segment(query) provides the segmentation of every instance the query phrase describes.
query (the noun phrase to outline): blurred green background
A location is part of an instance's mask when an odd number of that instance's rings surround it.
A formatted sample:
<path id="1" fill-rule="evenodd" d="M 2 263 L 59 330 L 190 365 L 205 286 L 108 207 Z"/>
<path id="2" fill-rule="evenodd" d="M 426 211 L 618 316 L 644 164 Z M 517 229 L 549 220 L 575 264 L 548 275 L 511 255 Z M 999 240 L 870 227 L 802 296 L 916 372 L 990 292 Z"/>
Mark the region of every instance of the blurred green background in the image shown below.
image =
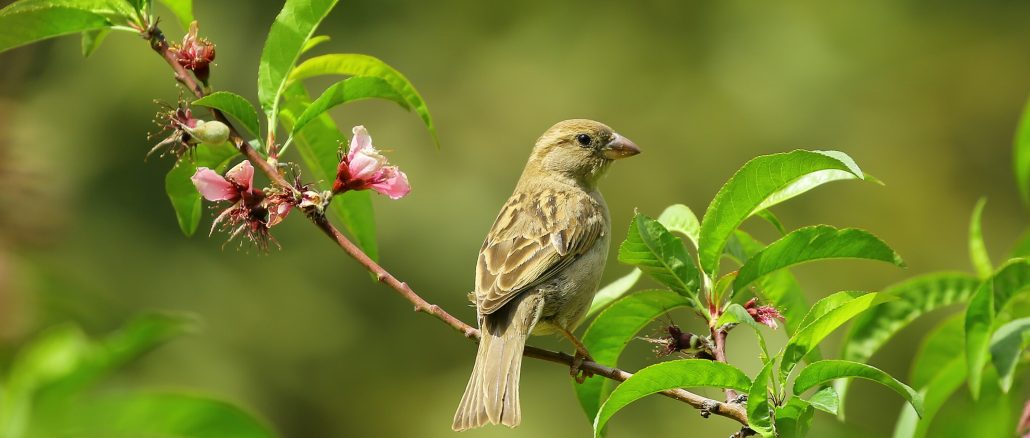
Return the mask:
<path id="1" fill-rule="evenodd" d="M 820 223 L 867 228 L 894 246 L 910 265 L 905 271 L 869 262 L 834 262 L 798 268 L 796 272 L 811 300 L 841 289 L 875 290 L 918 273 L 969 269 L 965 239 L 969 214 L 978 196 L 986 195 L 985 240 L 997 262 L 1027 222 L 1011 173 L 1011 140 L 1030 87 L 1030 1 L 717 2 L 343 1 L 319 29 L 333 38 L 315 52 L 360 52 L 378 56 L 407 75 L 426 99 L 439 129 L 442 149 L 436 150 L 418 118 L 384 102 L 363 102 L 332 112 L 343 129 L 361 123 L 410 177 L 414 192 L 399 202 L 376 196 L 382 264 L 428 299 L 469 322 L 474 317 L 464 295 L 472 288 L 477 250 L 498 209 L 509 195 L 536 136 L 559 119 L 583 117 L 604 121 L 640 145 L 645 153 L 615 165 L 603 184 L 619 242 L 635 208 L 654 217 L 669 203 L 685 203 L 700 214 L 724 180 L 754 155 L 804 148 L 842 150 L 887 184 L 837 183 L 773 209 L 789 227 Z M 138 37 L 118 32 L 89 59 L 82 59 L 77 36 L 45 42 L 0 54 L 0 355 L 7 359 L 23 340 L 57 321 L 76 321 L 93 333 L 105 333 L 146 308 L 196 312 L 205 322 L 202 333 L 174 341 L 129 367 L 99 391 L 135 386 L 200 389 L 235 400 L 269 419 L 284 436 L 451 436 L 449 425 L 474 360 L 474 345 L 368 279 L 359 267 L 298 216 L 274 230 L 284 249 L 266 254 L 221 245 L 225 236 L 183 238 L 163 189 L 169 159 L 144 160 L 156 98 L 173 102 L 178 94 L 168 68 Z M 256 100 L 257 59 L 280 2 L 195 2 L 202 33 L 218 45 L 212 85 Z M 519 429 L 487 428 L 463 436 L 587 436 L 591 430 L 573 395 L 565 369 L 528 359 L 522 375 L 523 424 Z M 694 410 L 658 396 L 626 408 L 610 425 L 611 436 L 726 436 L 738 428 L 726 418 L 701 419 Z M 903 402 L 885 389 L 859 381 L 849 395 L 849 418 L 845 425 L 819 412 L 812 436 L 888 436 Z M 914 347 L 931 322 L 923 321 L 901 333 L 871 363 L 905 379 Z M 754 342 L 741 333 L 731 343 L 728 357 L 752 375 L 759 369 Z M 962 395 L 943 411 L 931 435 L 969 436 L 955 421 L 966 410 Z M 654 360 L 647 345 L 633 345 L 622 363 L 631 370 Z M 614 247 L 605 278 L 614 279 L 630 269 L 615 262 Z M 169 14 L 163 14 L 165 31 L 173 41 L 183 33 Z M 536 338 L 533 344 L 571 350 L 555 339 Z M 773 236 L 765 223 L 746 225 L 765 239 Z M 782 332 L 771 336 L 774 348 L 784 343 Z M 312 82 L 313 93 L 329 83 Z"/>

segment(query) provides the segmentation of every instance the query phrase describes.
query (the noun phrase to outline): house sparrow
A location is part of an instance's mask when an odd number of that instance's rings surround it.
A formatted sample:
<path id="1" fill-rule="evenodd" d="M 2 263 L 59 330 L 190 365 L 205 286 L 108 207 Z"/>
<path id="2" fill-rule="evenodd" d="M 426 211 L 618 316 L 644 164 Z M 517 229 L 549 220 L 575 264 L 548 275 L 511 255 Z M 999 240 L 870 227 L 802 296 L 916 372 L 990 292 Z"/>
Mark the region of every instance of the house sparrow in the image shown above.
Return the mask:
<path id="1" fill-rule="evenodd" d="M 590 359 L 587 351 L 572 333 L 585 314 L 598 287 L 608 253 L 610 240 L 610 221 L 607 206 L 597 187 L 597 182 L 614 160 L 639 154 L 639 147 L 604 124 L 590 120 L 576 119 L 556 123 L 538 139 L 514 192 L 502 208 L 485 240 L 479 254 L 474 295 L 481 335 L 474 369 L 454 418 L 452 428 L 457 431 L 498 423 L 513 427 L 520 423 L 519 382 L 523 350 L 528 336 L 555 333 L 565 336 L 577 347 L 577 360 L 571 371 L 578 375 L 578 364 Z"/>

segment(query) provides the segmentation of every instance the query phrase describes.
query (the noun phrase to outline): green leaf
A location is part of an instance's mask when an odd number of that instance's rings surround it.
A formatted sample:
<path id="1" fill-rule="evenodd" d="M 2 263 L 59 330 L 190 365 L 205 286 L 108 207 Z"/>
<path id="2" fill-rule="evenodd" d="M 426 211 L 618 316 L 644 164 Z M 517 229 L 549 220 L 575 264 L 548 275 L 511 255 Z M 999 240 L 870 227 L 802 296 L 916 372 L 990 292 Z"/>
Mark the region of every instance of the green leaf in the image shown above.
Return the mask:
<path id="1" fill-rule="evenodd" d="M 1000 387 L 1005 394 L 1011 389 L 1013 382 L 1013 376 L 1021 354 L 1030 344 L 1030 318 L 1021 318 L 1009 322 L 999 327 L 992 336 L 990 344 L 990 351 L 993 364 L 998 373 Z"/>
<path id="2" fill-rule="evenodd" d="M 942 272 L 923 275 L 886 288 L 882 293 L 898 299 L 881 305 L 858 317 L 849 331 L 842 348 L 842 359 L 860 362 L 866 362 L 891 338 L 918 317 L 943 307 L 967 301 L 973 294 L 979 285 L 979 281 L 970 274 L 958 272 Z"/>
<path id="3" fill-rule="evenodd" d="M 884 242 L 875 236 L 863 230 L 850 228 L 839 229 L 826 225 L 818 225 L 798 229 L 777 240 L 748 259 L 740 269 L 733 286 L 738 291 L 762 276 L 786 267 L 814 260 L 837 258 L 857 258 L 882 261 L 904 267 L 903 259 Z"/>
<path id="4" fill-rule="evenodd" d="M 800 328 L 804 328 L 831 311 L 863 295 L 863 292 L 855 291 L 841 291 L 822 298 L 815 303 L 798 323 Z"/>
<path id="5" fill-rule="evenodd" d="M 0 406 L 0 436 L 20 436 L 27 425 L 34 399 L 47 400 L 53 399 L 65 406 L 69 395 L 153 347 L 180 333 L 190 326 L 186 320 L 178 316 L 162 314 L 149 314 L 137 318 L 121 329 L 98 342 L 90 341 L 78 327 L 71 325 L 61 325 L 46 331 L 35 339 L 18 354 L 12 366 Z"/>
<path id="6" fill-rule="evenodd" d="M 1015 259 L 1000 268 L 994 276 L 985 280 L 972 298 L 967 309 L 965 322 L 966 356 L 969 386 L 974 399 L 979 397 L 983 368 L 986 363 L 991 333 L 995 323 L 996 315 L 1009 301 L 1015 294 L 1030 290 L 1030 259 Z"/>
<path id="7" fill-rule="evenodd" d="M 135 11 L 145 12 L 149 6 L 150 3 L 149 0 L 126 0 Z"/>
<path id="8" fill-rule="evenodd" d="M 756 295 L 768 304 L 773 305 L 784 315 L 788 335 L 795 333 L 801 326 L 802 320 L 809 306 L 799 284 L 791 272 L 787 269 L 783 269 L 764 276 L 758 279 Z M 763 249 L 764 245 L 742 230 L 736 230 L 727 246 L 727 250 L 734 249 L 738 250 L 738 259 L 741 264 Z M 734 295 L 742 300 L 746 296 Z M 741 291 L 734 291 L 735 294 Z"/>
<path id="9" fill-rule="evenodd" d="M 34 10 L 40 10 L 50 8 L 70 8 L 89 12 L 106 17 L 117 24 L 126 24 L 135 12 L 126 0 L 18 0 L 0 9 L 0 15 L 9 15 L 18 14 Z"/>
<path id="10" fill-rule="evenodd" d="M 807 401 L 812 407 L 837 416 L 840 402 L 840 398 L 835 389 L 831 386 L 827 386 L 820 389 L 811 396 Z"/>
<path id="11" fill-rule="evenodd" d="M 798 397 L 794 397 L 789 400 L 785 406 L 777 408 L 775 417 L 776 431 L 780 438 L 802 438 L 807 436 L 812 421 L 814 416 L 814 409 L 805 401 Z"/>
<path id="12" fill-rule="evenodd" d="M 106 397 L 85 408 L 86 412 L 79 418 L 91 432 L 90 436 L 127 436 L 211 438 L 229 437 L 240 438 L 269 438 L 277 436 L 269 426 L 249 412 L 224 401 L 197 395 L 166 393 L 135 393 L 124 395 Z"/>
<path id="13" fill-rule="evenodd" d="M 56 326 L 45 331 L 20 350 L 12 363 L 7 381 L 7 394 L 32 394 L 37 388 L 63 378 L 77 370 L 90 354 L 91 344 L 89 340 L 79 327 L 69 324 Z"/>
<path id="14" fill-rule="evenodd" d="M 232 117 L 241 123 L 243 127 L 253 136 L 260 139 L 260 127 L 258 113 L 251 103 L 241 96 L 230 92 L 222 91 L 218 91 L 196 100 L 192 104 L 216 109 Z"/>
<path id="15" fill-rule="evenodd" d="M 731 303 L 724 309 L 722 314 L 716 323 L 717 327 L 726 324 L 743 324 L 753 329 L 758 340 L 762 355 L 763 362 L 767 362 L 769 358 L 768 350 L 764 336 L 761 330 L 762 325 L 755 321 L 750 315 L 744 307 L 736 303 Z"/>
<path id="16" fill-rule="evenodd" d="M 180 23 L 183 29 L 189 29 L 191 23 L 194 21 L 192 0 L 157 0 L 174 14 Z"/>
<path id="17" fill-rule="evenodd" d="M 834 151 L 812 151 L 796 150 L 791 152 L 762 156 L 749 161 L 721 188 L 711 203 L 703 218 L 701 227 L 699 256 L 702 269 L 712 277 L 718 274 L 719 259 L 725 245 L 733 232 L 746 218 L 760 211 L 799 195 L 815 187 L 833 181 L 845 179 L 862 179 L 862 172 L 847 155 Z"/>
<path id="18" fill-rule="evenodd" d="M 994 270 L 983 240 L 981 220 L 982 212 L 986 202 L 986 198 L 980 198 L 974 208 L 970 222 L 969 233 L 969 248 L 971 261 L 973 266 L 981 279 L 985 279 L 991 276 Z"/>
<path id="19" fill-rule="evenodd" d="M 691 302 L 683 296 L 669 290 L 653 290 L 638 292 L 620 299 L 603 311 L 598 316 L 590 325 L 581 339 L 595 362 L 615 367 L 619 357 L 626 346 L 640 330 L 656 318 L 673 309 L 690 306 Z M 610 390 L 611 381 L 599 376 L 594 376 L 574 386 L 578 400 L 590 420 L 595 417 L 601 402 Z"/>
<path id="20" fill-rule="evenodd" d="M 413 110 L 420 116 L 438 147 L 439 145 L 435 127 L 427 106 L 421 96 L 407 78 L 398 71 L 377 58 L 368 55 L 358 54 L 330 54 L 311 58 L 300 64 L 290 75 L 289 81 L 298 81 L 315 76 L 330 75 L 363 76 L 380 78 L 390 84 L 404 99 Z"/>
<path id="21" fill-rule="evenodd" d="M 769 393 L 769 382 L 775 361 L 768 361 L 756 377 L 748 391 L 747 408 L 747 415 L 750 428 L 763 437 L 773 437 L 776 435 L 773 421 L 772 412 L 773 406 L 770 402 L 768 397 Z"/>
<path id="22" fill-rule="evenodd" d="M 311 121 L 331 108 L 345 103 L 363 99 L 378 98 L 393 101 L 405 109 L 411 109 L 403 98 L 390 84 L 383 80 L 375 77 L 352 77 L 336 83 L 325 90 L 298 118 L 291 131 L 291 136 L 304 127 Z"/>
<path id="23" fill-rule="evenodd" d="M 339 162 L 338 149 L 345 140 L 334 121 L 324 112 L 294 136 L 294 142 L 298 151 L 314 179 L 322 181 L 322 189 L 329 189 L 336 176 L 336 170 Z M 353 237 L 360 248 L 373 260 L 378 259 L 378 248 L 376 240 L 376 227 L 370 191 L 348 191 L 334 197 L 333 201 L 330 205 L 330 212 L 338 217 L 349 234 Z M 284 127 L 290 131 L 297 118 L 310 104 L 309 96 L 301 84 L 290 85 L 284 94 L 284 104 L 281 114 Z"/>
<path id="24" fill-rule="evenodd" d="M 638 213 L 631 222 L 627 237 L 619 249 L 618 258 L 620 262 L 635 266 L 656 280 L 684 296 L 695 297 L 699 286 L 699 273 L 681 239 L 673 235 L 658 221 Z"/>
<path id="25" fill-rule="evenodd" d="M 82 32 L 82 52 L 84 57 L 88 57 L 95 51 L 110 32 L 110 28 L 102 28 L 93 30 Z"/>
<path id="26" fill-rule="evenodd" d="M 114 24 L 108 17 L 94 10 L 95 6 L 100 6 L 105 2 L 82 2 L 43 0 L 24 0 L 11 4 L 0 11 L 0 42 L 0 52 L 45 39 L 71 34 L 108 28 Z"/>
<path id="27" fill-rule="evenodd" d="M 943 272 L 919 276 L 887 288 L 882 293 L 898 299 L 873 308 L 859 316 L 855 321 L 844 340 L 841 358 L 847 360 L 858 362 L 866 362 L 886 343 L 896 334 L 920 316 L 949 305 L 966 302 L 973 294 L 979 285 L 979 280 L 970 274 L 958 272 Z M 835 383 L 843 406 L 850 381 L 842 380 Z"/>
<path id="28" fill-rule="evenodd" d="M 46 392 L 40 397 L 51 397 L 59 401 L 66 400 L 69 395 L 100 379 L 156 347 L 183 334 L 194 331 L 197 325 L 196 318 L 188 315 L 169 313 L 146 313 L 135 318 L 116 331 L 97 341 L 91 343 L 88 354 L 75 370 L 46 388 Z"/>
<path id="29" fill-rule="evenodd" d="M 330 36 L 324 35 L 319 35 L 311 38 L 307 41 L 301 50 L 301 53 L 304 54 L 316 47 L 322 44 L 331 40 Z"/>
<path id="30" fill-rule="evenodd" d="M 1009 258 L 1013 258 L 1030 257 L 1030 227 L 1027 227 L 1016 241 L 1009 253 Z"/>
<path id="31" fill-rule="evenodd" d="M 1028 100 L 1014 139 L 1013 164 L 1018 187 L 1020 193 L 1023 200 L 1024 204 L 1030 205 L 1030 100 Z"/>
<path id="32" fill-rule="evenodd" d="M 700 229 L 700 222 L 690 208 L 682 204 L 675 204 L 668 207 L 659 215 L 658 220 L 669 232 L 679 232 L 690 240 L 694 247 L 697 248 L 698 244 Z"/>
<path id="33" fill-rule="evenodd" d="M 627 405 L 648 395 L 671 389 L 705 386 L 710 387 L 734 389 L 743 392 L 751 388 L 751 381 L 742 371 L 728 364 L 700 359 L 685 359 L 664 362 L 644 368 L 622 383 L 618 385 L 601 407 L 594 421 L 594 433 L 597 437 L 612 416 Z"/>
<path id="34" fill-rule="evenodd" d="M 911 382 L 913 387 L 918 388 L 924 399 L 924 412 L 921 420 L 912 407 L 907 405 L 902 408 L 902 413 L 895 426 L 894 438 L 924 437 L 936 414 L 944 404 L 966 379 L 966 372 L 963 340 L 964 320 L 963 314 L 956 314 L 939 324 L 924 337 L 912 363 Z"/>
<path id="35" fill-rule="evenodd" d="M 613 281 L 599 290 L 595 295 L 584 319 L 585 321 L 602 310 L 607 306 L 627 293 L 639 280 L 642 274 L 642 270 L 634 268 L 630 273 Z"/>
<path id="36" fill-rule="evenodd" d="M 922 340 L 911 364 L 910 378 L 913 388 L 923 388 L 930 384 L 937 374 L 941 372 L 941 365 L 960 358 L 964 368 L 964 315 L 960 313 L 951 316 L 940 323 L 926 334 Z"/>
<path id="37" fill-rule="evenodd" d="M 228 143 L 220 145 L 213 145 L 201 144 L 196 147 L 195 161 L 191 161 L 187 155 L 181 158 L 171 170 L 166 174 L 165 183 L 166 192 L 175 211 L 180 228 L 186 236 L 191 236 L 195 233 L 200 220 L 202 207 L 201 196 L 192 182 L 191 178 L 199 167 L 208 167 L 220 173 L 224 171 L 228 164 L 238 153 L 236 149 Z"/>
<path id="38" fill-rule="evenodd" d="M 271 27 L 260 58 L 258 74 L 258 94 L 260 103 L 270 121 L 268 129 L 274 129 L 281 96 L 285 90 L 288 78 L 296 63 L 305 45 L 319 24 L 336 4 L 338 0 L 287 0 Z"/>
<path id="39" fill-rule="evenodd" d="M 761 210 L 755 213 L 755 216 L 759 217 L 767 222 L 771 225 L 778 231 L 781 236 L 785 235 L 788 233 L 779 218 L 769 210 Z"/>
<path id="40" fill-rule="evenodd" d="M 784 349 L 780 369 L 782 375 L 786 376 L 800 360 L 804 357 L 829 334 L 854 317 L 872 307 L 893 298 L 880 293 L 869 293 L 849 300 L 820 316 L 807 325 L 803 325 L 801 329 L 790 338 Z"/>
<path id="41" fill-rule="evenodd" d="M 941 436 L 960 437 L 1004 437 L 1015 438 L 1015 425 L 1025 393 L 1004 394 L 998 387 L 997 376 L 992 367 L 984 368 L 984 386 L 980 398 L 974 402 L 967 395 L 953 396 L 945 403 L 945 407 L 936 419 L 935 424 L 931 425 L 928 436 L 935 437 Z"/>
<path id="42" fill-rule="evenodd" d="M 842 360 L 823 360 L 809 365 L 800 372 L 795 380 L 793 389 L 794 395 L 799 395 L 809 389 L 830 381 L 843 378 L 861 378 L 880 383 L 895 391 L 909 402 L 920 416 L 922 413 L 922 397 L 912 389 L 875 367 L 860 363 Z"/>
<path id="43" fill-rule="evenodd" d="M 923 399 L 923 409 L 922 416 L 910 405 L 905 405 L 895 427 L 893 438 L 912 438 L 925 436 L 936 414 L 950 397 L 962 384 L 966 378 L 965 362 L 963 356 L 958 356 L 951 360 L 936 364 L 935 368 L 939 372 L 918 392 Z"/>
<path id="44" fill-rule="evenodd" d="M 33 339 L 28 345 L 20 350 L 13 360 L 0 403 L 0 436 L 20 437 L 28 427 L 36 391 L 41 387 L 52 383 L 66 377 L 80 367 L 87 359 L 91 346 L 87 336 L 76 326 L 68 324 L 55 327 L 47 330 Z"/>

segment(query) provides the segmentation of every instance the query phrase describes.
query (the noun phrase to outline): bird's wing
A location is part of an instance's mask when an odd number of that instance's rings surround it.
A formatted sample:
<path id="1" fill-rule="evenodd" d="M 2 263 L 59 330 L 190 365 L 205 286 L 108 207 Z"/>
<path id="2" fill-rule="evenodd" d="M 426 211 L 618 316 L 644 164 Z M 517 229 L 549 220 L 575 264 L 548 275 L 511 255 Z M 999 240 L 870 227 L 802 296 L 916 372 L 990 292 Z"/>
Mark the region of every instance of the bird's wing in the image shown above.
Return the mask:
<path id="1" fill-rule="evenodd" d="M 480 314 L 491 314 L 520 293 L 546 281 L 592 247 L 603 234 L 605 229 L 602 207 L 591 196 L 551 190 L 543 190 L 532 194 L 518 193 L 512 196 L 502 209 L 484 243 L 478 259 L 475 294 Z"/>

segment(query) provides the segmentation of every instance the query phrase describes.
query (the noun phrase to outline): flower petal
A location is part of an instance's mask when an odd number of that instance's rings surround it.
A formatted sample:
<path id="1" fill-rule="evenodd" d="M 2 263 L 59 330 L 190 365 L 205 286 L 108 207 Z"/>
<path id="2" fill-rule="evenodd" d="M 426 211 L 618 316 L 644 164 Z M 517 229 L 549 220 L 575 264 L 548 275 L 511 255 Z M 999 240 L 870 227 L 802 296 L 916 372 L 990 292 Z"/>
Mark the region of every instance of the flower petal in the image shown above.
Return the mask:
<path id="1" fill-rule="evenodd" d="M 398 199 L 407 195 L 411 190 L 405 173 L 401 171 L 395 166 L 383 167 L 380 177 L 371 186 L 372 189 L 393 199 Z"/>
<path id="2" fill-rule="evenodd" d="M 381 155 L 372 146 L 358 151 L 349 159 L 348 167 L 351 180 L 371 180 L 383 167 L 387 162 L 386 158 Z"/>
<path id="3" fill-rule="evenodd" d="M 226 173 L 226 179 L 242 188 L 243 191 L 250 193 L 253 191 L 253 186 L 254 168 L 248 160 L 244 160 L 235 166 Z"/>
<path id="4" fill-rule="evenodd" d="M 216 172 L 206 167 L 199 167 L 191 179 L 198 191 L 204 198 L 210 201 L 233 200 L 239 196 L 233 185 L 223 177 Z"/>
<path id="5" fill-rule="evenodd" d="M 268 218 L 266 226 L 270 228 L 278 224 L 283 220 L 284 220 L 291 210 L 293 206 L 285 202 L 280 203 L 268 206 Z"/>
<path id="6" fill-rule="evenodd" d="M 784 317 L 778 312 L 778 310 L 771 306 L 760 306 L 755 309 L 753 317 L 756 322 L 763 324 L 773 329 L 778 328 L 777 320 L 785 321 Z"/>
<path id="7" fill-rule="evenodd" d="M 359 151 L 372 147 L 372 140 L 367 130 L 364 126 L 361 125 L 353 127 L 352 131 L 353 135 L 350 144 L 348 152 L 348 159 L 352 161 L 354 159 L 354 155 Z"/>

